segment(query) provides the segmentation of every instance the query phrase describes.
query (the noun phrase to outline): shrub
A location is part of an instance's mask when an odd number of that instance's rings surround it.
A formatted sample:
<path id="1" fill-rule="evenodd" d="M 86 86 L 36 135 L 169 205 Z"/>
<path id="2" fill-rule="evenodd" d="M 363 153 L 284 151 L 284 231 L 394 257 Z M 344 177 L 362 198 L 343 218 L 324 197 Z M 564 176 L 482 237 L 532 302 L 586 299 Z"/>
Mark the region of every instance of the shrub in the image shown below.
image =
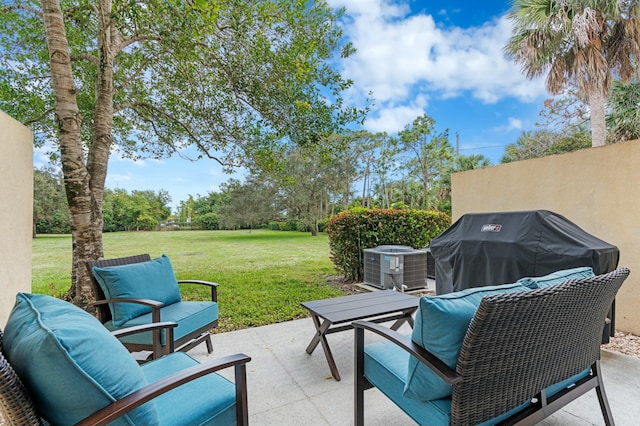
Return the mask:
<path id="1" fill-rule="evenodd" d="M 194 224 L 200 228 L 206 230 L 219 230 L 219 223 L 218 214 L 213 212 L 209 212 L 197 217 L 194 221 Z"/>
<path id="2" fill-rule="evenodd" d="M 147 214 L 142 214 L 137 218 L 136 225 L 136 230 L 154 230 L 158 226 L 159 222 L 154 218 Z"/>
<path id="3" fill-rule="evenodd" d="M 318 222 L 318 231 L 321 232 L 325 232 L 327 228 L 328 220 L 329 219 L 323 219 L 319 221 Z"/>
<path id="4" fill-rule="evenodd" d="M 279 222 L 279 226 L 281 231 L 296 231 L 297 229 L 297 221 L 291 220 L 283 222 Z"/>
<path id="5" fill-rule="evenodd" d="M 70 221 L 68 216 L 60 212 L 55 212 L 50 220 L 39 220 L 36 224 L 36 232 L 44 234 L 66 234 L 71 233 L 71 226 Z"/>
<path id="6" fill-rule="evenodd" d="M 362 281 L 363 275 L 363 250 L 381 245 L 401 245 L 408 246 L 418 249 L 427 247 L 432 239 L 447 228 L 451 223 L 451 219 L 447 214 L 435 211 L 417 210 L 390 210 L 357 208 L 337 215 L 331 218 L 327 226 L 331 256 L 335 267 L 348 278 L 357 281 Z"/>
<path id="7" fill-rule="evenodd" d="M 279 222 L 275 221 L 270 221 L 268 225 L 268 229 L 272 230 L 276 230 L 276 231 L 280 230 Z"/>

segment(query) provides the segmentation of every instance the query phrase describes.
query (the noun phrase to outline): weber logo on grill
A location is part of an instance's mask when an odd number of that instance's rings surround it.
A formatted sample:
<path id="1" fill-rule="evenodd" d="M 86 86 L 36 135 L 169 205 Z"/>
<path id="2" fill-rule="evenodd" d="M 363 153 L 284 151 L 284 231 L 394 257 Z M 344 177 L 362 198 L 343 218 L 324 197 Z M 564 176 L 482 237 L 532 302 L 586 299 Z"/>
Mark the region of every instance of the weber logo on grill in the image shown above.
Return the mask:
<path id="1" fill-rule="evenodd" d="M 496 224 L 486 224 L 482 226 L 481 231 L 482 232 L 500 232 L 501 230 L 502 225 Z"/>

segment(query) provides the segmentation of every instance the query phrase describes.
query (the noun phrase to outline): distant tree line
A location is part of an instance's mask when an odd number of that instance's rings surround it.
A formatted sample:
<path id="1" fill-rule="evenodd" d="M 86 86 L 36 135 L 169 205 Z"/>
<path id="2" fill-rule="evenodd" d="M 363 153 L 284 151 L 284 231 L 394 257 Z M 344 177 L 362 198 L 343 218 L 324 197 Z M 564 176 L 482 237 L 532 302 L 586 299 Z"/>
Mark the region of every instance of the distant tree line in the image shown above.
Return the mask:
<path id="1" fill-rule="evenodd" d="M 51 166 L 39 169 L 34 169 L 34 196 L 33 223 L 34 234 L 39 233 L 51 234 L 70 233 L 71 229 L 69 214 L 69 210 L 66 199 L 64 186 L 61 173 Z"/>
<path id="2" fill-rule="evenodd" d="M 171 214 L 171 198 L 166 190 L 156 192 L 149 190 L 128 192 L 123 189 L 106 189 L 103 203 L 104 231 L 108 232 L 115 231 L 150 230 L 156 229 L 161 222 L 167 220 Z M 71 232 L 71 223 L 61 173 L 52 166 L 34 170 L 34 208 L 33 212 L 34 228 L 34 234 L 55 234 Z"/>
<path id="3" fill-rule="evenodd" d="M 129 193 L 124 189 L 106 189 L 104 194 L 103 209 L 104 224 L 103 228 L 104 232 L 123 231 L 154 230 L 159 226 L 160 222 L 168 219 L 171 214 L 171 209 L 169 205 L 171 198 L 166 190 L 161 190 L 157 192 L 149 190 L 139 191 L 135 190 Z"/>

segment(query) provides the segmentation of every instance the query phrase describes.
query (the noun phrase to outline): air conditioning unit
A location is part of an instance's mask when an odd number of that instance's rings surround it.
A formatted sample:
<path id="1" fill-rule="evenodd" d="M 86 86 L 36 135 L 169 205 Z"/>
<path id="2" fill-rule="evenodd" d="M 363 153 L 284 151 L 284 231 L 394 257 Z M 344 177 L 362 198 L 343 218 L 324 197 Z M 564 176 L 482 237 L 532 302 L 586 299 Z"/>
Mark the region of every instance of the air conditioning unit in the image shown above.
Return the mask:
<path id="1" fill-rule="evenodd" d="M 364 283 L 380 289 L 394 289 L 402 291 L 427 287 L 427 250 L 421 249 L 414 249 L 408 246 L 392 245 L 383 245 L 375 248 L 364 249 Z"/>

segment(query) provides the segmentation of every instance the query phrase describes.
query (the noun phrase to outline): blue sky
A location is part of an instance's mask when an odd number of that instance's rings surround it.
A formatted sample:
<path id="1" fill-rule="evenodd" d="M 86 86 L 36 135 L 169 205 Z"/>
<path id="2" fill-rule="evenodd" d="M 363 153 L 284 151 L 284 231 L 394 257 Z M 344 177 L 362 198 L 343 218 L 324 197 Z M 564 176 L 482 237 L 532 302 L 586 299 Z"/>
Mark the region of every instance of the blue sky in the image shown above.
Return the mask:
<path id="1" fill-rule="evenodd" d="M 348 8 L 342 24 L 345 37 L 353 43 L 358 51 L 339 65 L 343 77 L 354 79 L 355 85 L 347 94 L 347 100 L 355 104 L 362 104 L 368 93 L 372 91 L 375 103 L 364 126 L 368 131 L 394 134 L 424 113 L 436 120 L 436 131 L 449 130 L 451 144 L 455 146 L 456 132 L 459 136 L 460 154 L 483 154 L 498 164 L 506 145 L 515 142 L 522 131 L 532 129 L 547 96 L 543 80 L 529 81 L 521 74 L 520 69 L 503 55 L 502 49 L 510 34 L 510 25 L 505 16 L 510 7 L 510 1 L 384 0 L 328 0 L 331 6 Z M 113 152 L 108 168 L 107 187 L 131 190 L 167 190 L 172 197 L 174 206 L 191 195 L 202 195 L 218 190 L 220 184 L 230 179 L 213 160 L 187 161 L 177 156 L 161 160 L 146 159 L 135 161 L 122 158 Z M 37 167 L 45 164 L 44 152 L 36 152 L 34 160 Z"/>

